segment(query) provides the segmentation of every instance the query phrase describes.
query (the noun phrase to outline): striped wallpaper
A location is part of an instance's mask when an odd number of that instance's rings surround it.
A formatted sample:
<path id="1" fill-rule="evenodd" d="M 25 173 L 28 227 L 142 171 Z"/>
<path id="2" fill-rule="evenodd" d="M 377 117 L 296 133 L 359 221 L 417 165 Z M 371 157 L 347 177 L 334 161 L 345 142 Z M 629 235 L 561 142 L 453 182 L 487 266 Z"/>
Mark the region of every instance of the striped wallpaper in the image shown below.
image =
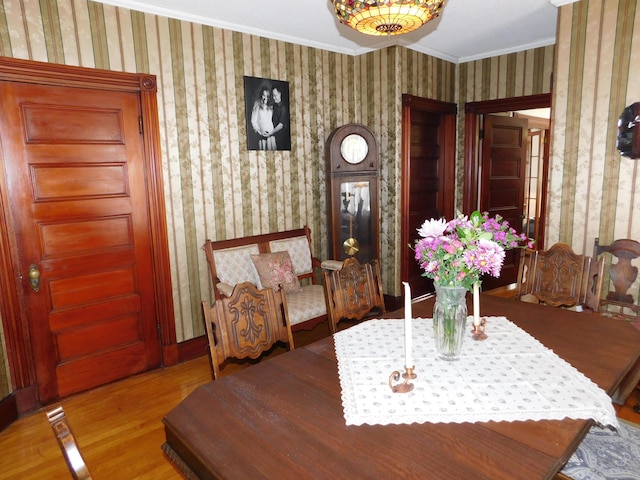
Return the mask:
<path id="1" fill-rule="evenodd" d="M 158 81 L 158 100 L 177 337 L 181 341 L 203 334 L 199 301 L 212 298 L 211 284 L 202 247 L 205 238 L 224 239 L 310 225 L 316 257 L 326 258 L 327 236 L 324 142 L 333 129 L 345 123 L 360 122 L 368 125 L 379 139 L 381 156 L 381 257 L 385 293 L 399 296 L 399 215 L 401 95 L 405 93 L 460 104 L 459 133 L 464 126 L 464 102 L 550 92 L 555 54 L 561 59 L 555 76 L 558 87 L 554 102 L 584 95 L 590 106 L 602 98 L 577 82 L 580 55 L 572 49 L 586 51 L 585 40 L 576 40 L 575 24 L 597 29 L 600 16 L 593 12 L 580 14 L 589 5 L 599 8 L 609 49 L 632 38 L 628 30 L 615 34 L 617 23 L 598 1 L 592 0 L 561 8 L 559 51 L 552 46 L 457 65 L 398 46 L 354 57 L 110 6 L 86 0 L 0 0 L 0 55 L 48 62 L 124 71 L 156 74 Z M 246 150 L 243 79 L 244 75 L 288 81 L 291 93 L 292 151 L 268 152 Z M 583 118 L 558 104 L 554 120 L 553 189 L 549 230 L 553 238 L 572 217 L 565 212 L 569 205 L 584 205 L 585 192 L 564 186 L 562 179 L 564 150 L 586 125 L 567 125 L 567 117 Z M 618 106 L 608 107 L 600 109 L 600 121 L 590 123 L 587 131 L 603 140 L 602 126 L 611 126 L 618 114 Z M 617 185 L 608 172 L 593 204 L 614 204 Z M 615 178 L 624 178 L 623 194 L 628 199 L 638 176 L 627 168 Z M 598 70 L 598 83 L 618 83 L 621 65 L 613 66 L 609 72 Z M 580 155 L 577 151 L 569 163 L 583 165 L 589 143 L 580 138 Z M 632 210 L 625 215 L 615 212 L 616 233 L 625 229 Z M 463 139 L 458 135 L 458 179 L 462 175 Z M 598 64 L 581 66 L 590 76 Z M 605 226 L 592 225 L 588 231 L 600 232 Z M 623 20 L 629 30 L 637 20 Z M 633 44 L 630 48 L 637 58 L 639 48 Z M 621 105 L 631 100 L 622 94 Z M 609 152 L 611 164 L 615 161 L 614 152 Z"/>
<path id="2" fill-rule="evenodd" d="M 319 50 L 83 0 L 5 0 L 0 3 L 0 55 L 120 71 L 154 73 L 158 78 L 158 99 L 174 300 L 178 341 L 203 334 L 200 300 L 212 298 L 211 283 L 202 247 L 206 238 L 224 239 L 301 227 L 307 223 L 313 232 L 314 254 L 326 259 L 327 235 L 324 142 L 334 128 L 349 122 L 361 122 L 372 128 L 381 145 L 381 254 L 386 292 L 397 294 L 399 274 L 398 232 L 401 96 L 403 92 L 451 102 L 455 101 L 456 65 L 397 46 L 357 57 Z M 243 75 L 289 81 L 292 143 L 291 151 L 261 152 L 247 150 L 243 81 Z"/>
<path id="3" fill-rule="evenodd" d="M 640 178 L 637 161 L 622 157 L 616 152 L 617 120 L 625 106 L 640 100 L 640 14 L 636 0 L 584 0 L 560 9 L 557 44 L 558 56 L 553 95 L 551 161 L 547 238 L 549 243 L 560 241 L 568 243 L 578 252 L 592 253 L 594 237 L 600 237 L 601 243 L 607 243 L 616 238 L 640 238 Z"/>
<path id="4" fill-rule="evenodd" d="M 555 54 L 555 46 L 548 46 L 519 52 L 465 63 L 458 65 L 458 76 L 456 97 L 458 105 L 457 174 L 456 205 L 462 205 L 462 197 L 464 172 L 465 138 L 465 113 L 464 104 L 468 102 L 474 102 L 541 94 L 551 92 L 551 83 Z"/>

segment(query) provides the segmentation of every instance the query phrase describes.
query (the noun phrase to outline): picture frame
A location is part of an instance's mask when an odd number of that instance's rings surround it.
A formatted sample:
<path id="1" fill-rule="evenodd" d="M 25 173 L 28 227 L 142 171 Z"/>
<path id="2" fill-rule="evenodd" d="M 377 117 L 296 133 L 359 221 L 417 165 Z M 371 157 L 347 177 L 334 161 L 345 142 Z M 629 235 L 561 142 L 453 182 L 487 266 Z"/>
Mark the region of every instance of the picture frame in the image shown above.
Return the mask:
<path id="1" fill-rule="evenodd" d="M 291 151 L 290 123 L 290 107 L 289 82 L 279 80 L 248 76 L 244 76 L 245 106 L 247 141 L 247 149 L 270 151 L 280 150 Z"/>

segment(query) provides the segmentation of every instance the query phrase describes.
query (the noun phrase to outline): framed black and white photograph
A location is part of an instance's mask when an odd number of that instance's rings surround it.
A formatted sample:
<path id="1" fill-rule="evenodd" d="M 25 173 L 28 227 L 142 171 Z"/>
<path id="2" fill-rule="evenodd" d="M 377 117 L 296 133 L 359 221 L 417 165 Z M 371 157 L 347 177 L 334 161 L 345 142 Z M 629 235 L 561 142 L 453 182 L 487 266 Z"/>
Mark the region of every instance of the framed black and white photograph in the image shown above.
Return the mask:
<path id="1" fill-rule="evenodd" d="M 244 76 L 247 143 L 248 150 L 291 150 L 289 96 L 289 83 L 284 81 Z"/>

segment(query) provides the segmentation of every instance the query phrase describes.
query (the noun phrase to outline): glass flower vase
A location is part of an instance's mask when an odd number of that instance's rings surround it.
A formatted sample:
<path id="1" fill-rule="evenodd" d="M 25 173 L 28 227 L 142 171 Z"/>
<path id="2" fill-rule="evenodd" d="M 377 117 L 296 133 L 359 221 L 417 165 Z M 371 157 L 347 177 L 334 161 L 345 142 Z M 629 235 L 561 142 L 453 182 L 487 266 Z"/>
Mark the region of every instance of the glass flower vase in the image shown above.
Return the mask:
<path id="1" fill-rule="evenodd" d="M 457 359 L 461 351 L 466 325 L 467 316 L 466 295 L 467 290 L 462 287 L 453 287 L 441 286 L 436 284 L 436 300 L 434 308 L 433 317 L 434 332 L 436 348 L 440 358 L 450 361 Z"/>

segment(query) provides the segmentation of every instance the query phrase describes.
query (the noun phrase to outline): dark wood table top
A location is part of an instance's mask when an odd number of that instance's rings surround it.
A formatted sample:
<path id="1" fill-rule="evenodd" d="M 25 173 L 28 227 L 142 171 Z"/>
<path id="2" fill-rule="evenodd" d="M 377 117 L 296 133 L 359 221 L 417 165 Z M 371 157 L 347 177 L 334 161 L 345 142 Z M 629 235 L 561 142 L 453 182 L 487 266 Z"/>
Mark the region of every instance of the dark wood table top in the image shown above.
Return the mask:
<path id="1" fill-rule="evenodd" d="M 249 479 L 269 478 L 280 479 L 378 479 L 407 478 L 522 479 L 553 478 L 576 448 L 590 426 L 592 421 L 582 420 L 429 424 L 347 426 L 344 420 L 333 338 L 328 338 L 286 353 L 198 388 L 165 417 L 166 451 L 182 470 L 190 469 L 200 478 Z M 581 313 L 481 295 L 481 315 L 504 315 L 536 338 L 608 392 L 613 392 L 625 374 L 640 357 L 640 331 L 625 322 L 589 313 Z M 413 316 L 428 318 L 432 316 L 433 298 L 413 305 Z M 402 310 L 386 315 L 390 318 L 403 318 Z"/>

